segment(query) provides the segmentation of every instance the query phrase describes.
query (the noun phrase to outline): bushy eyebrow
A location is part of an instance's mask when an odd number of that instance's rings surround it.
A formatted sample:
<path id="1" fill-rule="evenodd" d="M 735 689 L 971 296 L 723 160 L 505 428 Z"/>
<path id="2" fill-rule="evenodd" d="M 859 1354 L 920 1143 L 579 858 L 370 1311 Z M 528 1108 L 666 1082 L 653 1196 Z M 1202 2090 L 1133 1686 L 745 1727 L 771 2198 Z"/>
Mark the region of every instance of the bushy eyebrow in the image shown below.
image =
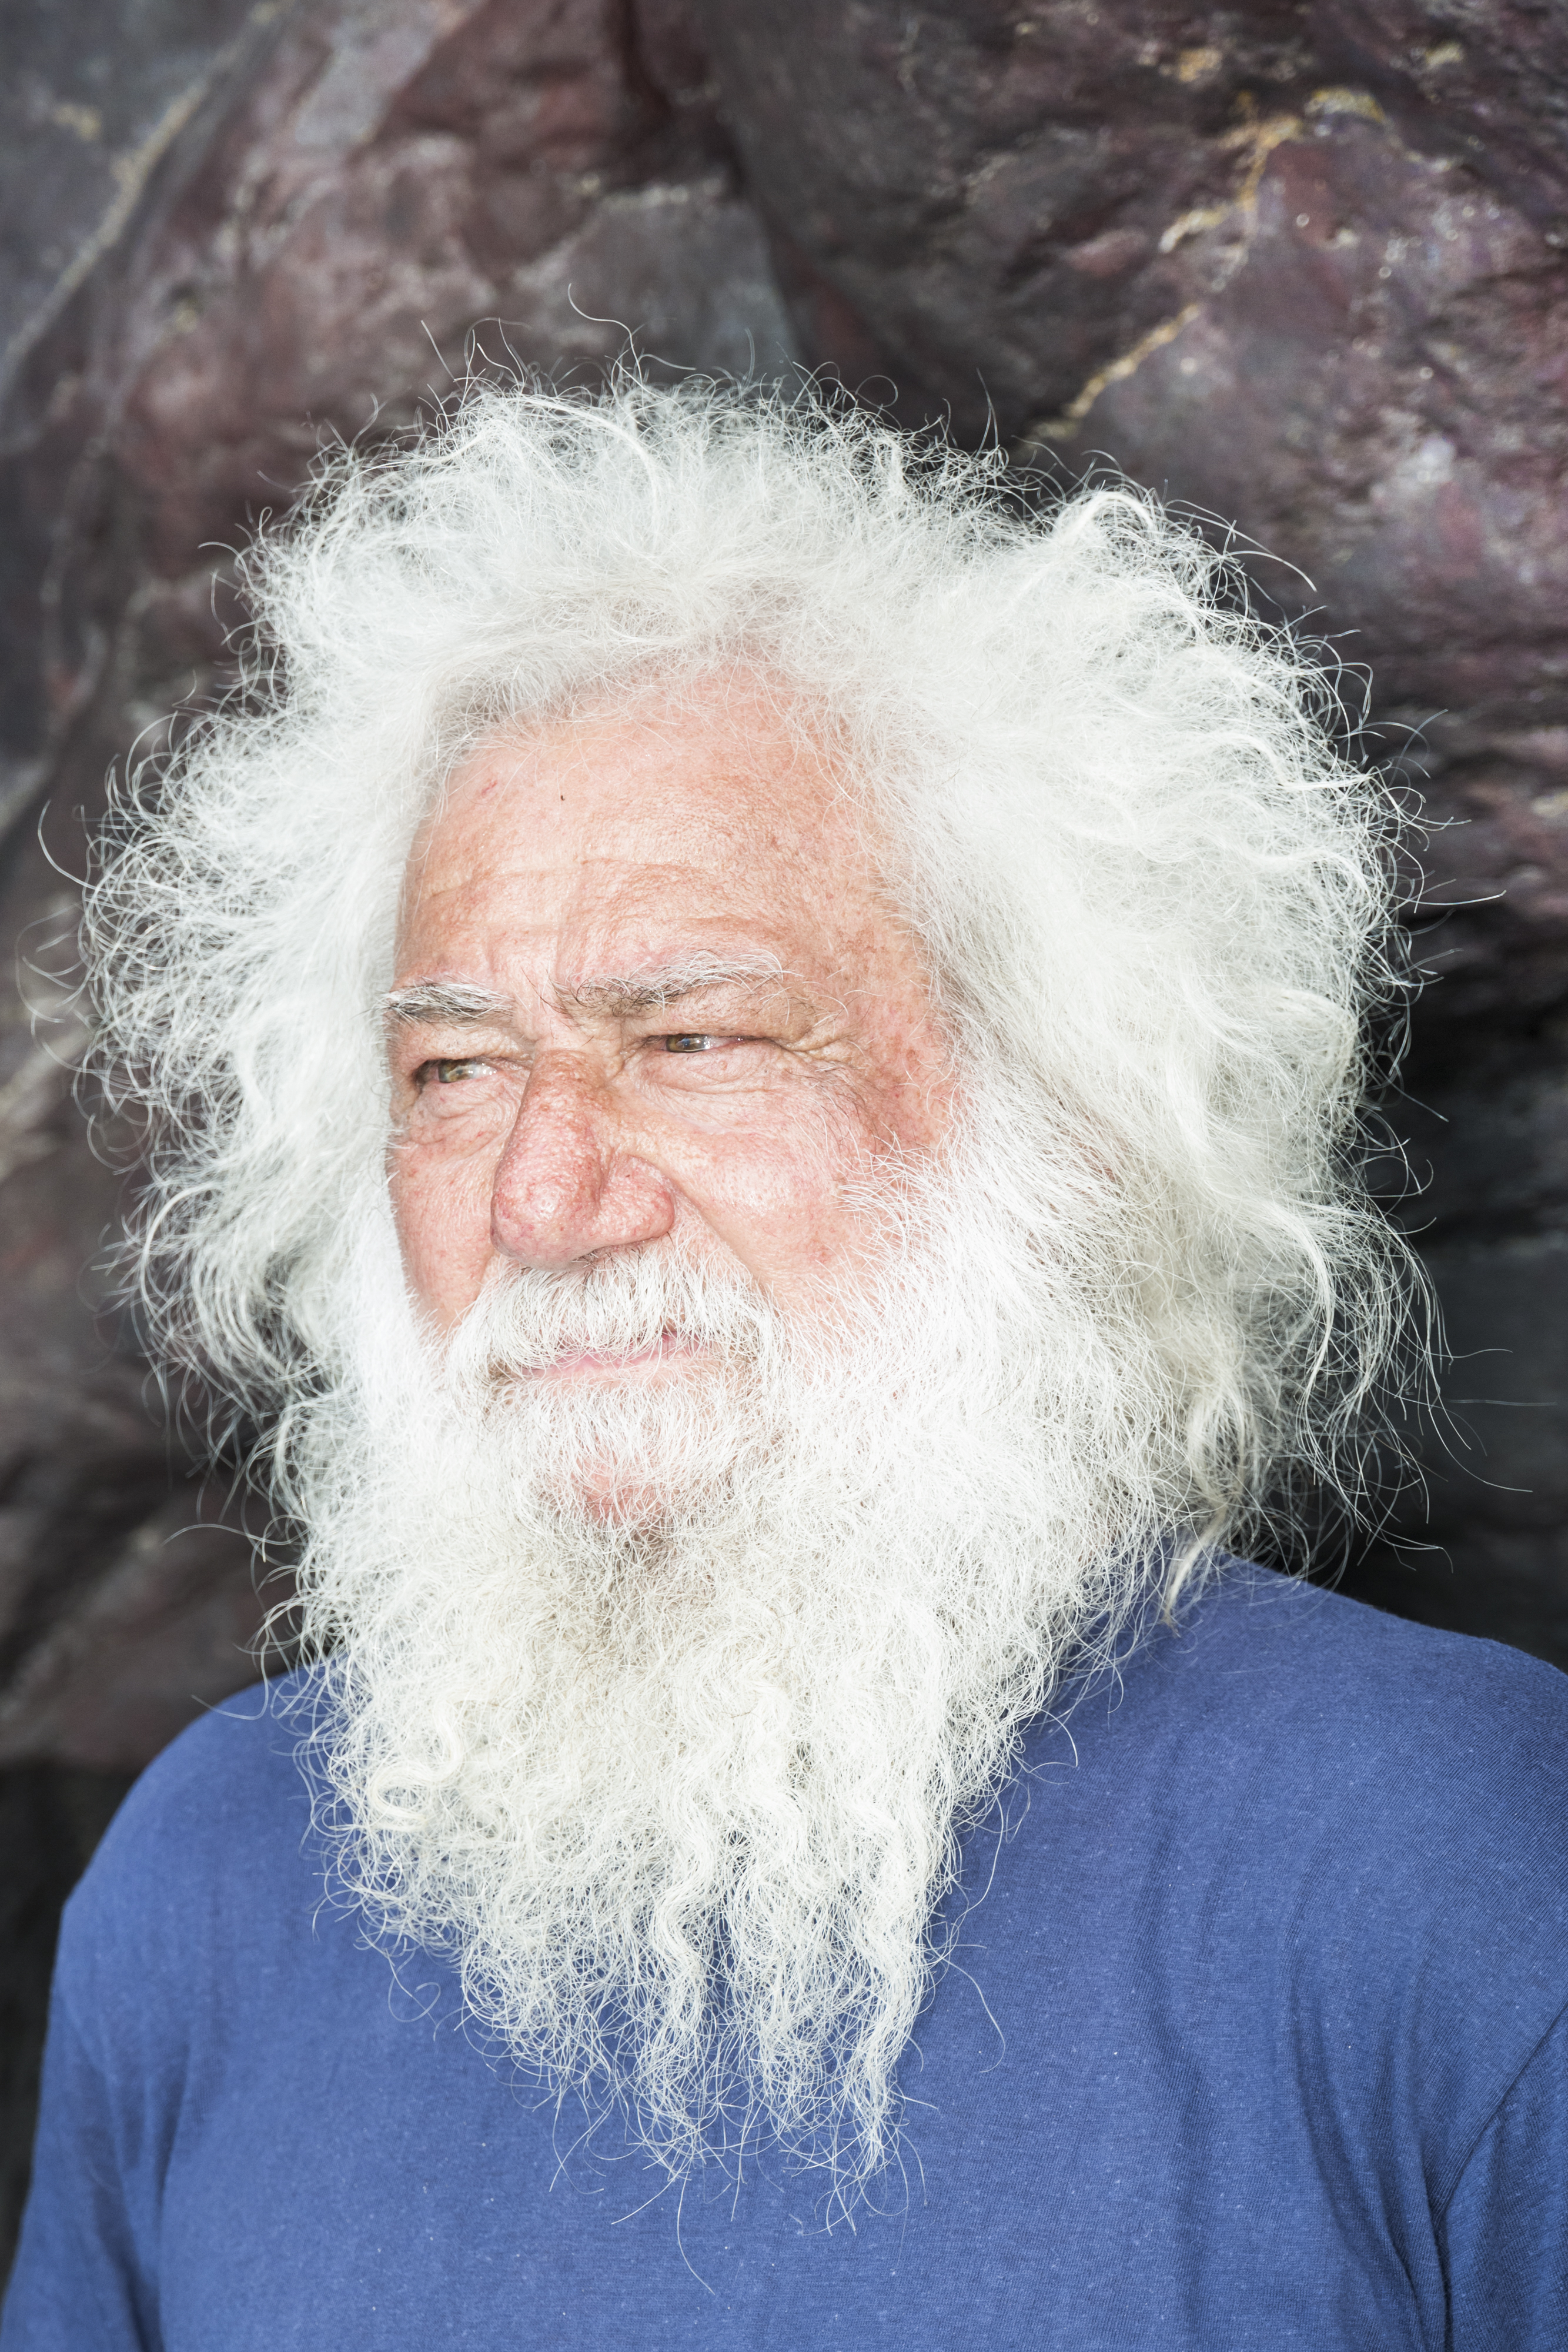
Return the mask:
<path id="1" fill-rule="evenodd" d="M 599 975 L 574 981 L 558 992 L 561 1003 L 617 1017 L 662 1010 L 702 991 L 728 984 L 756 991 L 779 985 L 784 974 L 776 955 L 737 960 L 701 954 L 672 965 L 641 972 Z M 388 1019 L 400 1025 L 482 1026 L 510 1017 L 516 1007 L 507 995 L 463 983 L 428 981 L 391 991 L 383 1002 Z"/>
<path id="2" fill-rule="evenodd" d="M 461 983 L 422 982 L 389 992 L 383 1003 L 387 1017 L 399 1024 L 482 1025 L 503 1018 L 512 1011 L 512 1000 L 506 995 Z"/>
<path id="3" fill-rule="evenodd" d="M 699 992 L 722 986 L 741 986 L 756 992 L 765 987 L 776 988 L 783 978 L 783 968 L 775 955 L 737 960 L 702 954 L 653 971 L 580 979 L 559 992 L 562 1002 L 579 1009 L 623 1015 L 663 1010 Z"/>

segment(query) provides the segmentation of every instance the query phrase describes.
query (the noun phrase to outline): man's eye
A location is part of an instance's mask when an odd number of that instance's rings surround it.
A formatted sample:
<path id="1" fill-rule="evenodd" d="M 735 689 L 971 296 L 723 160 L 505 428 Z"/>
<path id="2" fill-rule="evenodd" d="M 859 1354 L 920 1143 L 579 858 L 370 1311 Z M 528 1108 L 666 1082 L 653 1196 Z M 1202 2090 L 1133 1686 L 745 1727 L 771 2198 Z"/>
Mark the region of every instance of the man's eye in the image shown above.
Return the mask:
<path id="1" fill-rule="evenodd" d="M 457 1082 L 483 1070 L 486 1066 L 476 1059 L 437 1059 L 426 1066 L 440 1084 L 446 1085 Z"/>
<path id="2" fill-rule="evenodd" d="M 716 1042 L 711 1035 L 698 1034 L 667 1034 L 664 1040 L 664 1049 L 670 1053 L 695 1053 L 707 1050 Z"/>

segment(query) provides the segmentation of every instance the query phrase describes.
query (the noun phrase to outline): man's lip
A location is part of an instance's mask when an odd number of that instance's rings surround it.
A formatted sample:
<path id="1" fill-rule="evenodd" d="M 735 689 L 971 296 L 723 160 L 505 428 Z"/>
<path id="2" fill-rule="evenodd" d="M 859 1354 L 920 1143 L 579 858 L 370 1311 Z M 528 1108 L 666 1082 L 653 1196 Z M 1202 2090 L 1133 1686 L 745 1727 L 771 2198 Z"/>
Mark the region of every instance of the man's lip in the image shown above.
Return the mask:
<path id="1" fill-rule="evenodd" d="M 577 1351 L 556 1358 L 550 1364 L 536 1368 L 529 1377 L 543 1380 L 580 1377 L 614 1376 L 651 1367 L 692 1351 L 692 1343 L 674 1333 L 666 1333 L 649 1347 L 627 1352 Z"/>

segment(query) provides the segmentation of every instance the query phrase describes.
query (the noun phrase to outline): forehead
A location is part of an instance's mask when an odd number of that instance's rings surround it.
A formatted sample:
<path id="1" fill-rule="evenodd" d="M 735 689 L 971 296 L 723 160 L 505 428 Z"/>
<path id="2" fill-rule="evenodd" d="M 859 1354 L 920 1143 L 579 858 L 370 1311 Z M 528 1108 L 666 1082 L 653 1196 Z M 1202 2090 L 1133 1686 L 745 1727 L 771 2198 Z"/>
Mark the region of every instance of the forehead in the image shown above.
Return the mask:
<path id="1" fill-rule="evenodd" d="M 406 948 L 473 950 L 482 935 L 538 929 L 559 934 L 570 962 L 636 945 L 627 932 L 648 931 L 648 948 L 664 948 L 674 929 L 700 944 L 703 934 L 737 931 L 799 952 L 801 931 L 838 937 L 891 919 L 877 855 L 858 801 L 820 740 L 764 694 L 736 692 L 655 696 L 530 731 L 500 730 L 463 762 L 413 846 L 404 896 L 402 930 Z"/>

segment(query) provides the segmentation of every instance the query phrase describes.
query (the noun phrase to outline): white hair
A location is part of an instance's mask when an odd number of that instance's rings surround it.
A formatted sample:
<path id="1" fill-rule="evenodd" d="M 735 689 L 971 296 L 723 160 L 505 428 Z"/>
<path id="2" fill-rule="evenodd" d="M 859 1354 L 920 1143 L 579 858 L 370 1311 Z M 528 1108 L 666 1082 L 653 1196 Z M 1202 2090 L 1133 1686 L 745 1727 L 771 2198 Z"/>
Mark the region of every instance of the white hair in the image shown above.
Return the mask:
<path id="1" fill-rule="evenodd" d="M 1002 467 L 819 402 L 623 381 L 599 398 L 491 388 L 399 450 L 334 458 L 298 521 L 247 559 L 256 626 L 235 695 L 125 796 L 88 912 L 110 1099 L 144 1107 L 151 1153 L 129 1263 L 162 1355 L 271 1425 L 277 1489 L 308 1536 L 300 1578 L 339 1883 L 388 1934 L 455 1948 L 470 2005 L 523 2058 L 621 2100 L 673 2168 L 758 2118 L 852 2184 L 885 2161 L 897 2133 L 896 2066 L 937 1963 L 957 1826 L 981 1813 L 1066 1666 L 1110 1652 L 1143 1601 L 1166 1605 L 1222 1544 L 1241 1549 L 1292 1474 L 1354 1487 L 1367 1410 L 1402 1332 L 1413 1275 L 1358 1185 L 1367 1013 L 1391 993 L 1392 818 L 1381 789 L 1335 753 L 1326 686 L 1301 647 L 1249 616 L 1232 570 L 1148 497 L 1102 488 L 1035 509 Z M 409 846 L 456 765 L 484 737 L 641 696 L 707 697 L 760 682 L 859 801 L 960 1060 L 964 1109 L 932 1167 L 864 1171 L 887 1251 L 816 1339 L 665 1245 L 486 1291 L 446 1360 L 432 1360 L 402 1289 L 384 1178 L 389 1103 L 382 1022 Z M 702 1381 L 521 1402 L 507 1373 L 570 1342 L 614 1353 L 674 1328 L 704 1343 Z M 603 1454 L 665 1496 L 651 1526 L 576 1508 L 573 1465 Z"/>
<path id="2" fill-rule="evenodd" d="M 311 1689 L 308 1762 L 333 1859 L 330 1881 L 386 1940 L 454 1954 L 469 2012 L 510 2053 L 599 2111 L 618 2105 L 672 2173 L 764 2136 L 827 2169 L 843 2206 L 894 2152 L 903 2112 L 896 2069 L 957 1922 L 936 1917 L 958 1873 L 958 1830 L 987 1811 L 1031 1720 L 1069 1664 L 1113 1653 L 1148 1590 L 1151 1447 L 1116 1332 L 1100 1328 L 1093 1298 L 1028 1247 L 1031 1207 L 1008 1180 L 1016 1146 L 973 1112 L 954 1151 L 906 1181 L 874 1276 L 843 1291 L 831 1328 L 784 1314 L 742 1274 L 690 1260 L 665 1243 L 563 1270 L 497 1269 L 443 1360 L 421 1339 L 382 1225 L 358 1241 L 359 1370 L 315 1415 L 304 1448 L 312 1537 L 302 1569 L 306 1630 L 327 1661 Z M 700 1345 L 706 1371 L 669 1383 L 530 1386 L 526 1373 L 571 1346 L 629 1352 L 670 1329 Z M 608 1514 L 584 1504 L 585 1475 L 607 1462 L 657 1513 Z"/>
<path id="3" fill-rule="evenodd" d="M 196 725 L 169 765 L 124 792 L 86 918 L 110 1099 L 148 1118 L 147 1176 L 132 1224 L 133 1276 L 158 1352 L 279 1426 L 340 1369 L 342 1276 L 353 1226 L 379 1197 L 388 1088 L 379 1021 L 410 840 L 452 768 L 487 730 L 746 667 L 810 713 L 894 845 L 898 891 L 959 1045 L 1010 1094 L 1020 1127 L 1076 1139 L 1081 1173 L 1115 1220 L 1123 1303 L 1135 1311 L 1172 1440 L 1166 1507 L 1178 1578 L 1207 1545 L 1244 1543 L 1282 1475 L 1354 1479 L 1358 1418 L 1397 1343 L 1414 1276 L 1356 1183 L 1368 1005 L 1390 992 L 1391 810 L 1387 795 L 1335 753 L 1323 676 L 1291 639 L 1249 616 L 1234 569 L 1142 492 L 1101 488 L 1029 512 L 998 458 L 912 441 L 858 412 L 690 383 L 672 392 L 625 380 L 597 399 L 529 388 L 486 389 L 403 447 L 335 457 L 292 528 L 260 540 L 244 567 L 256 623 L 232 699 Z"/>

